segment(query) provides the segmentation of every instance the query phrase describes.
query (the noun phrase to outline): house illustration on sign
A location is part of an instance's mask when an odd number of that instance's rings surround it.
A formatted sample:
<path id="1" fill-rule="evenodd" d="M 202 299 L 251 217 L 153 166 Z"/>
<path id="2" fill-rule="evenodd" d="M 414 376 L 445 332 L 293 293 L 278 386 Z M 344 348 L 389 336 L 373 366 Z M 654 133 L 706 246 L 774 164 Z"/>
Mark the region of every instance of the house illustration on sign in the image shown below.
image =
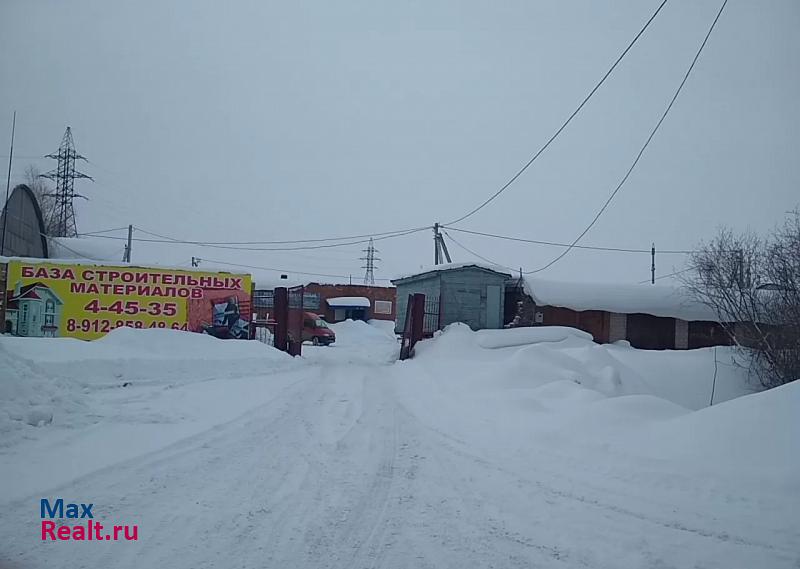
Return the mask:
<path id="1" fill-rule="evenodd" d="M 18 336 L 37 337 L 57 337 L 63 302 L 48 286 L 38 282 L 21 287 L 18 281 L 13 292 L 9 295 L 6 313 L 6 331 Z"/>

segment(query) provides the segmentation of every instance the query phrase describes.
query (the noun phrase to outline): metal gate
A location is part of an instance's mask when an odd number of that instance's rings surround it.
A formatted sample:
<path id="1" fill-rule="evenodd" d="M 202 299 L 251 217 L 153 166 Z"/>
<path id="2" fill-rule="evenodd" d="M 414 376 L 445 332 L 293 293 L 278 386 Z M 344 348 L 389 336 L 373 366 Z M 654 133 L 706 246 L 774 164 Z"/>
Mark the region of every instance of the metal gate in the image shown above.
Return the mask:
<path id="1" fill-rule="evenodd" d="M 301 355 L 301 347 L 303 339 L 304 309 L 303 303 L 304 286 L 290 288 L 278 287 L 273 290 L 254 290 L 253 295 L 253 306 L 256 317 L 253 323 L 253 338 L 293 355 Z"/>
<path id="2" fill-rule="evenodd" d="M 303 304 L 304 296 L 304 286 L 298 286 L 287 289 L 288 299 L 287 340 L 287 352 L 291 355 L 301 355 L 301 348 L 303 340 L 304 316 Z"/>
<path id="3" fill-rule="evenodd" d="M 275 330 L 277 322 L 275 318 L 274 305 L 274 292 L 271 290 L 253 290 L 253 308 L 254 318 L 252 324 L 252 339 L 256 340 L 271 346 L 275 346 Z"/>
<path id="4" fill-rule="evenodd" d="M 434 320 L 432 319 L 433 313 L 426 315 L 426 307 L 428 303 L 424 294 L 418 293 L 409 294 L 405 314 L 406 315 L 401 342 L 400 360 L 404 360 L 413 356 L 413 351 L 416 343 L 424 337 L 425 321 L 430 319 L 431 325 Z M 438 300 L 430 304 L 432 312 L 434 303 L 438 306 Z M 438 309 L 436 314 L 438 322 Z"/>

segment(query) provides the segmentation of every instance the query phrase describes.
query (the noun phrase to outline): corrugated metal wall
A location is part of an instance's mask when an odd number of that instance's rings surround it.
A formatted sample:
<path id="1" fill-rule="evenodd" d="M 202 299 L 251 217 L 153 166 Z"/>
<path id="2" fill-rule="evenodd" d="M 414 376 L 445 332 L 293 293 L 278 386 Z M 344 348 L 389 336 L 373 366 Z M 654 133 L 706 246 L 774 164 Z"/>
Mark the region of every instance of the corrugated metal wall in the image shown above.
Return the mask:
<path id="1" fill-rule="evenodd" d="M 441 299 L 440 305 L 442 312 L 440 319 L 443 326 L 457 322 L 462 322 L 470 326 L 473 330 L 484 329 L 488 326 L 499 328 L 504 324 L 504 312 L 505 296 L 503 292 L 505 284 L 509 276 L 492 272 L 475 267 L 462 268 L 445 270 L 420 279 L 397 283 L 397 311 L 396 330 L 401 330 L 404 322 L 408 295 L 412 293 L 423 293 L 430 299 Z M 494 290 L 497 296 L 492 302 L 493 316 L 487 320 L 487 300 L 489 286 L 499 288 Z"/>

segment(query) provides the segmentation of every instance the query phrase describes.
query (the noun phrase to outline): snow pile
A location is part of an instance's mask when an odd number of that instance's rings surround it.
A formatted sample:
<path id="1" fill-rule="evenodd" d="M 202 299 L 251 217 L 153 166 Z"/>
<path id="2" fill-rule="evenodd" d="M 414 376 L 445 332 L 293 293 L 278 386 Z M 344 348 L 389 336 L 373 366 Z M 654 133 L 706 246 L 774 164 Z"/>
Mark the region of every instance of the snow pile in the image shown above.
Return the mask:
<path id="1" fill-rule="evenodd" d="M 363 321 L 349 320 L 329 325 L 336 335 L 336 342 L 330 346 L 318 347 L 307 345 L 302 346 L 304 359 L 324 365 L 351 364 L 358 363 L 376 363 L 383 364 L 390 363 L 397 359 L 399 352 L 399 344 L 391 331 L 392 321 L 387 324 L 383 321 L 372 320 L 368 323 Z"/>
<path id="2" fill-rule="evenodd" d="M 79 398 L 66 387 L 60 379 L 48 380 L 45 372 L 33 363 L 15 356 L 8 348 L 5 341 L 0 341 L 0 442 L 0 447 L 11 443 L 13 432 L 29 427 L 41 426 L 52 422 L 55 409 L 59 407 L 74 410 L 80 408 Z"/>
<path id="3" fill-rule="evenodd" d="M 546 327 L 535 327 L 517 328 L 502 330 L 481 330 L 477 332 L 477 343 L 480 347 L 492 349 L 527 345 L 545 342 L 563 342 L 575 339 L 589 341 L 593 341 L 592 335 L 586 332 L 571 327 L 550 326 Z"/>
<path id="4" fill-rule="evenodd" d="M 747 381 L 745 370 L 734 364 L 734 353 L 731 348 L 723 347 L 684 351 L 646 351 L 633 349 L 622 344 L 600 345 L 594 343 L 590 335 L 575 329 L 560 327 L 544 327 L 473 331 L 463 324 L 450 325 L 432 341 L 423 341 L 416 346 L 415 362 L 441 370 L 447 369 L 447 377 L 459 376 L 462 384 L 473 384 L 479 388 L 535 389 L 551 382 L 567 382 L 596 391 L 605 396 L 644 395 L 657 397 L 688 409 L 697 409 L 708 406 L 713 386 L 716 404 L 754 391 Z"/>
<path id="5" fill-rule="evenodd" d="M 395 320 L 388 320 L 372 319 L 368 321 L 369 325 L 383 332 L 389 338 L 393 340 L 393 341 L 397 341 L 397 336 L 395 332 Z"/>
<path id="6" fill-rule="evenodd" d="M 791 478 L 800 472 L 800 433 L 797 414 L 800 409 L 800 382 L 794 382 L 781 387 L 743 397 L 664 422 L 655 422 L 642 431 L 632 435 L 620 445 L 632 452 L 656 458 L 667 458 L 689 464 L 703 464 L 707 470 L 712 467 L 733 471 L 744 469 L 764 478 Z M 800 483 L 795 483 L 796 490 L 800 491 Z"/>
<path id="7" fill-rule="evenodd" d="M 800 405 L 800 382 L 761 393 L 748 381 L 744 367 L 733 363 L 734 350 L 722 347 L 687 351 L 641 351 L 622 345 L 596 345 L 586 337 L 563 335 L 560 330 L 474 332 L 462 325 L 454 325 L 432 340 L 418 343 L 416 357 L 400 365 L 407 372 L 394 384 L 406 408 L 434 431 L 446 433 L 451 440 L 468 441 L 473 452 L 519 468 L 543 471 L 550 463 L 569 470 L 573 487 L 589 487 L 599 484 L 622 489 L 630 496 L 622 508 L 640 508 L 655 496 L 664 504 L 687 510 L 698 509 L 728 518 L 760 520 L 757 510 L 772 511 L 776 520 L 790 513 L 793 506 L 782 503 L 788 495 L 800 495 L 800 441 L 796 415 Z M 551 474 L 557 481 L 566 470 L 559 470 Z M 651 514 L 658 517 L 664 508 L 657 508 Z M 714 405 L 708 407 L 714 389 Z"/>
<path id="8" fill-rule="evenodd" d="M 68 338 L 30 338 L 4 337 L 0 342 L 17 358 L 33 363 L 49 377 L 69 377 L 83 387 L 110 387 L 120 385 L 124 382 L 167 382 L 178 383 L 198 381 L 204 378 L 240 376 L 291 365 L 291 358 L 282 352 L 256 341 L 223 341 L 204 334 L 182 332 L 165 329 L 137 329 L 122 327 L 114 330 L 102 338 L 90 342 Z"/>
<path id="9" fill-rule="evenodd" d="M 0 337 L 0 434 L 1 446 L 10 444 L 32 427 L 53 424 L 72 427 L 98 422 L 105 412 L 88 404 L 91 395 L 111 388 L 153 386 L 163 389 L 212 379 L 241 377 L 285 370 L 296 364 L 291 357 L 259 342 L 225 341 L 205 335 L 161 329 L 136 330 L 131 328 L 119 328 L 100 339 L 90 342 L 67 338 L 36 338 Z"/>

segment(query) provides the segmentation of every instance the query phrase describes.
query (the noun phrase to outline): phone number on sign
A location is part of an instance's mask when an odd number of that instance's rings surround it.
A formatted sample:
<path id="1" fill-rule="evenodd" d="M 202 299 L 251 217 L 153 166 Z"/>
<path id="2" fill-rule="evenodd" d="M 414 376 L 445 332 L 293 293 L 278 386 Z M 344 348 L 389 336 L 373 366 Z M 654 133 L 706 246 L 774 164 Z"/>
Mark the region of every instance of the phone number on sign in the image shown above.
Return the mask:
<path id="1" fill-rule="evenodd" d="M 115 328 L 121 327 L 144 328 L 145 326 L 142 321 L 124 320 L 119 320 L 115 321 L 103 319 L 98 320 L 88 319 L 79 320 L 73 319 L 67 319 L 67 331 L 72 332 L 78 331 L 87 332 L 106 333 Z M 149 328 L 169 328 L 175 330 L 182 330 L 186 331 L 188 328 L 186 323 L 173 323 L 169 324 L 160 320 L 159 322 L 153 322 L 146 327 Z"/>
<path id="2" fill-rule="evenodd" d="M 84 310 L 96 314 L 100 312 L 112 312 L 119 315 L 124 313 L 129 315 L 146 314 L 152 316 L 158 316 L 171 317 L 176 316 L 178 309 L 178 304 L 173 302 L 155 302 L 141 303 L 135 300 L 131 301 L 117 301 L 107 306 L 103 306 L 97 298 L 85 305 Z"/>

